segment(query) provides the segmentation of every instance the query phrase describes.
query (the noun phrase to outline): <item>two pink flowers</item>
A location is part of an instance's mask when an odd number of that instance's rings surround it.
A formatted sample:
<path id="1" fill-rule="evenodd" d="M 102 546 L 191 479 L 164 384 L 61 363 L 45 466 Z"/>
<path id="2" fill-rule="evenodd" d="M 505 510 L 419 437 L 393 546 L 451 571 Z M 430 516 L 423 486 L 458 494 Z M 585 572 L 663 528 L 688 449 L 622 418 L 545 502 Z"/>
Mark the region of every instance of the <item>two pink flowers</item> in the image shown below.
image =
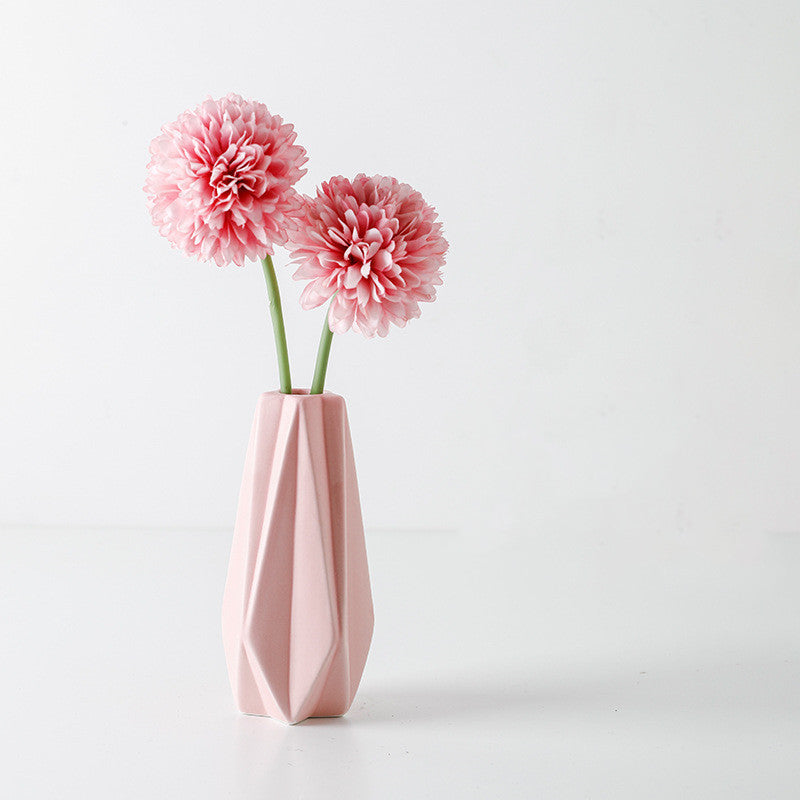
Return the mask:
<path id="1" fill-rule="evenodd" d="M 301 195 L 292 187 L 305 174 L 306 150 L 296 143 L 295 129 L 262 105 L 231 94 L 219 100 L 208 100 L 164 127 L 151 144 L 145 189 L 153 222 L 173 245 L 201 260 L 214 260 L 217 265 L 244 264 L 245 259 L 262 259 L 271 301 L 278 298 L 271 258 L 276 244 L 287 247 L 297 268 L 293 277 L 309 281 L 301 296 L 302 307 L 311 309 L 331 300 L 327 318 L 329 332 L 342 333 L 354 328 L 367 336 L 386 336 L 391 323 L 401 327 L 420 314 L 420 303 L 434 301 L 448 247 L 435 211 L 416 190 L 394 178 L 360 174 L 352 180 L 337 176 L 321 184 L 314 197 Z M 282 317 L 275 336 L 284 335 Z"/>

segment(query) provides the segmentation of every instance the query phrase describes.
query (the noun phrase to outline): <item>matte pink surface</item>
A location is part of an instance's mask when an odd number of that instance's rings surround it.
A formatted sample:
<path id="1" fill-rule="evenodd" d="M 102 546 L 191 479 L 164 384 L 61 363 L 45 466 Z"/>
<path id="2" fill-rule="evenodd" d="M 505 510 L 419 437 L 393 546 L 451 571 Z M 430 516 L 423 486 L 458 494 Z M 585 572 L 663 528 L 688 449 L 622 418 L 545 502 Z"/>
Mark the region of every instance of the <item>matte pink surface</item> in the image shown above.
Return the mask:
<path id="1" fill-rule="evenodd" d="M 223 637 L 229 673 L 236 702 L 243 713 L 267 715 L 292 724 L 313 716 L 343 715 L 351 705 L 365 665 L 373 628 L 373 612 L 363 528 L 350 433 L 343 397 L 333 394 L 312 395 L 269 392 L 259 397 L 248 446 L 223 604 Z"/>

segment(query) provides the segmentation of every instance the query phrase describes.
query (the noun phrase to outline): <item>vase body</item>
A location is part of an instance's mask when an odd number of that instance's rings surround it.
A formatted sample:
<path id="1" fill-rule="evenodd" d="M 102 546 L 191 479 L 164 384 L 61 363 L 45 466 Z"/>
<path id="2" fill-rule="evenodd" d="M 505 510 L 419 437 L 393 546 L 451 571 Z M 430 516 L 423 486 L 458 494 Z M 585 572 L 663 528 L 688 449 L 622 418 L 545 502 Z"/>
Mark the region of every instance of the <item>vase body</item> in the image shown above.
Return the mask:
<path id="1" fill-rule="evenodd" d="M 227 664 L 235 700 L 241 712 L 273 717 L 292 724 L 310 717 L 342 715 L 349 709 L 362 675 L 373 631 L 373 610 L 362 521 L 350 432 L 343 397 L 329 393 L 318 395 L 265 393 L 259 397 L 248 444 L 223 603 L 223 637 Z"/>

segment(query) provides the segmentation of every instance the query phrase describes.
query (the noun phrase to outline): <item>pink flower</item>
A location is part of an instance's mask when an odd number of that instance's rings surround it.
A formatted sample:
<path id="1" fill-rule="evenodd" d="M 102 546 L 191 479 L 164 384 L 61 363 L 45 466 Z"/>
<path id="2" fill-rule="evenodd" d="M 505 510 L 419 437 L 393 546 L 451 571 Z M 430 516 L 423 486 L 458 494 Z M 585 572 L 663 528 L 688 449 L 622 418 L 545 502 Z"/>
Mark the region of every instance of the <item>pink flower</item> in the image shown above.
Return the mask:
<path id="1" fill-rule="evenodd" d="M 295 144 L 296 135 L 292 125 L 284 124 L 280 116 L 272 116 L 263 104 L 245 100 L 235 93 L 219 100 L 208 99 L 193 111 L 181 114 L 175 122 L 165 126 L 150 146 L 151 157 L 145 189 L 153 222 L 171 243 L 188 254 L 204 260 L 213 259 L 219 267 L 232 262 L 241 266 L 246 258 L 257 259 L 273 253 L 273 244 L 285 244 L 287 223 L 300 204 L 299 195 L 291 188 L 306 171 L 301 167 L 307 160 L 305 149 Z"/>
<path id="2" fill-rule="evenodd" d="M 306 197 L 295 226 L 289 233 L 289 244 L 295 264 L 300 265 L 294 275 L 295 279 L 311 279 L 300 297 L 304 309 L 319 306 L 335 294 L 328 316 L 331 331 L 341 333 L 354 327 L 367 336 L 386 336 L 390 322 L 403 328 L 407 321 L 420 315 L 419 302 L 432 302 L 436 295 L 435 286 L 442 284 L 440 272 L 448 245 L 442 235 L 436 212 L 419 193 L 394 178 L 359 174 L 353 181 L 337 176 L 322 184 L 314 198 Z"/>

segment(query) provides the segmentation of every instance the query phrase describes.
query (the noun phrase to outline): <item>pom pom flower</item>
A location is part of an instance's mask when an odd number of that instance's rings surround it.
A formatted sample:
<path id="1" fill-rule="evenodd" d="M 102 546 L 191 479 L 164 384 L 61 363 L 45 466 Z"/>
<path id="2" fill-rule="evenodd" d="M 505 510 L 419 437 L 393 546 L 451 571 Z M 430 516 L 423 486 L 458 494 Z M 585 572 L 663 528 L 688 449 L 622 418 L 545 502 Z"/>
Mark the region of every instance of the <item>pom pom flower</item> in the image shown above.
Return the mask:
<path id="1" fill-rule="evenodd" d="M 270 113 L 264 104 L 245 100 L 235 93 L 218 100 L 208 99 L 194 110 L 181 114 L 175 122 L 164 126 L 150 146 L 151 157 L 145 189 L 153 222 L 171 243 L 189 255 L 205 260 L 212 259 L 220 266 L 232 263 L 242 266 L 245 258 L 255 259 L 273 255 L 273 244 L 285 244 L 288 219 L 298 208 L 299 197 L 292 187 L 306 171 L 302 167 L 307 160 L 305 150 L 295 143 L 296 135 L 292 126 Z"/>
<path id="2" fill-rule="evenodd" d="M 340 176 L 323 183 L 314 198 L 306 197 L 289 236 L 289 247 L 297 267 L 294 278 L 311 280 L 300 297 L 304 308 L 317 307 L 333 296 L 328 315 L 331 331 L 342 333 L 355 328 L 367 337 L 387 335 L 391 323 L 403 328 L 407 321 L 420 315 L 419 303 L 434 301 L 437 286 L 442 283 L 440 272 L 448 245 L 442 234 L 435 210 L 427 204 L 420 193 L 395 178 L 360 174 L 352 181 Z"/>
<path id="3" fill-rule="evenodd" d="M 262 261 L 274 333 L 281 393 L 292 393 L 288 351 L 277 279 L 271 257 L 275 245 L 285 245 L 291 250 L 296 279 L 309 281 L 300 298 L 303 308 L 314 308 L 331 299 L 325 318 L 310 394 L 322 394 L 333 335 L 355 329 L 368 337 L 387 335 L 391 324 L 404 327 L 408 320 L 420 316 L 420 303 L 434 301 L 448 247 L 436 212 L 415 189 L 391 177 L 358 175 L 352 180 L 337 176 L 322 184 L 314 197 L 303 197 L 292 187 L 305 173 L 306 151 L 297 144 L 293 126 L 269 112 L 265 105 L 231 94 L 219 100 L 208 99 L 193 110 L 182 114 L 151 141 L 145 190 L 152 221 L 174 246 L 199 259 L 242 266 L 246 258 Z"/>

